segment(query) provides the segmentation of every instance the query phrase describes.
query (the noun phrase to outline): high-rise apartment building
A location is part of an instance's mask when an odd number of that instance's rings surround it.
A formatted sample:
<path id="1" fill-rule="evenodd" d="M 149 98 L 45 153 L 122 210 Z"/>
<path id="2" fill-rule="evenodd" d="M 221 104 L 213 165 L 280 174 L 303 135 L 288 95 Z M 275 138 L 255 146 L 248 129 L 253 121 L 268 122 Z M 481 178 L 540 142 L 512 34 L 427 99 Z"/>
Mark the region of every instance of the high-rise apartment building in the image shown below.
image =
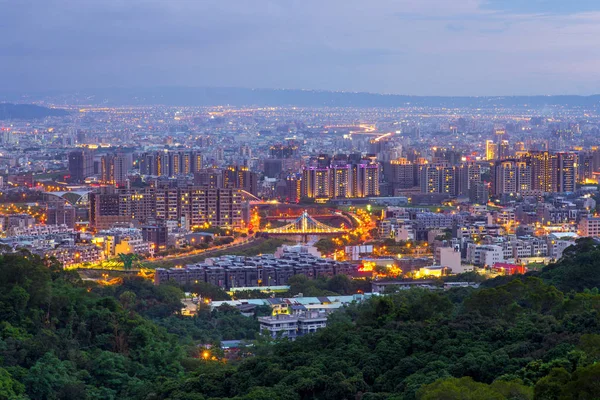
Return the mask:
<path id="1" fill-rule="evenodd" d="M 515 195 L 518 193 L 518 174 L 516 162 L 514 160 L 498 161 L 494 167 L 493 182 L 494 180 L 494 193 L 498 195 L 504 194 Z"/>
<path id="2" fill-rule="evenodd" d="M 401 158 L 396 160 L 392 160 L 384 163 L 383 170 L 384 176 L 387 182 L 391 185 L 392 189 L 408 189 L 416 186 L 417 182 L 417 173 L 416 175 L 417 166 L 405 158 Z"/>
<path id="3" fill-rule="evenodd" d="M 223 174 L 220 169 L 208 168 L 194 173 L 194 184 L 201 186 L 206 186 L 210 188 L 223 188 Z"/>
<path id="4" fill-rule="evenodd" d="M 120 196 L 116 189 L 112 186 L 100 187 L 97 192 L 91 193 L 89 195 L 89 205 L 90 225 L 98 230 L 107 229 L 118 223 L 127 223 L 132 222 L 132 217 L 121 213 L 121 209 Z"/>
<path id="5" fill-rule="evenodd" d="M 286 179 L 286 200 L 292 202 L 299 202 L 302 195 L 302 176 L 298 174 L 289 174 Z"/>
<path id="6" fill-rule="evenodd" d="M 501 160 L 510 158 L 512 156 L 510 146 L 508 140 L 502 140 L 498 145 L 497 149 L 498 153 L 497 158 Z"/>
<path id="7" fill-rule="evenodd" d="M 502 160 L 495 163 L 492 170 L 492 174 L 494 183 L 493 190 L 496 195 L 507 194 L 525 194 L 533 192 L 541 193 L 574 192 L 578 174 L 577 157 L 576 153 L 551 153 L 547 151 L 538 151 L 526 154 L 523 158 Z"/>
<path id="8" fill-rule="evenodd" d="M 577 155 L 577 174 L 578 172 L 577 180 L 580 182 L 587 182 L 585 181 L 593 179 L 594 173 L 594 160 L 593 153 L 586 152 L 582 152 Z"/>
<path id="9" fill-rule="evenodd" d="M 249 170 L 249 168 L 245 166 L 230 166 L 223 170 L 223 187 L 241 189 L 255 195 L 257 194 L 257 185 L 258 177 L 256 173 Z"/>
<path id="10" fill-rule="evenodd" d="M 305 167 L 302 173 L 302 196 L 310 198 L 348 198 L 378 196 L 380 195 L 380 164 L 372 159 L 363 159 L 356 163 L 351 163 L 338 157 L 333 164 L 328 165 L 324 165 L 325 161 L 330 159 L 327 155 L 321 155 L 317 161 L 316 165 Z"/>
<path id="11" fill-rule="evenodd" d="M 313 198 L 331 198 L 331 180 L 329 167 L 308 167 L 303 170 L 302 183 L 303 186 L 302 193 L 304 197 Z"/>
<path id="12" fill-rule="evenodd" d="M 376 162 L 365 162 L 353 165 L 354 178 L 353 182 L 354 188 L 352 197 L 365 197 L 380 196 L 380 165 Z"/>
<path id="13" fill-rule="evenodd" d="M 547 151 L 538 151 L 530 153 L 529 157 L 531 169 L 532 183 L 532 190 L 549 193 L 556 192 L 557 185 L 556 178 L 556 174 L 553 173 L 553 157 L 551 153 Z"/>
<path id="14" fill-rule="evenodd" d="M 68 165 L 71 182 L 82 182 L 89 176 L 93 175 L 94 167 L 93 153 L 87 150 L 77 150 L 69 153 L 68 160 Z"/>
<path id="15" fill-rule="evenodd" d="M 271 146 L 269 150 L 269 154 L 271 158 L 279 159 L 283 159 L 293 157 L 297 154 L 298 148 L 296 145 L 291 144 L 285 145 L 280 144 Z"/>
<path id="16" fill-rule="evenodd" d="M 469 202 L 476 204 L 486 204 L 489 200 L 489 188 L 487 183 L 479 181 L 481 182 L 473 182 L 469 189 Z"/>
<path id="17" fill-rule="evenodd" d="M 468 195 L 471 187 L 474 183 L 481 182 L 481 166 L 473 162 L 465 162 L 460 165 L 457 170 L 458 178 L 458 184 L 457 193 L 460 195 Z"/>
<path id="18" fill-rule="evenodd" d="M 529 158 L 531 167 L 532 183 L 532 189 L 547 193 L 560 192 L 573 192 L 575 189 L 575 185 L 578 174 L 577 167 L 577 155 L 573 153 L 562 152 L 558 153 L 553 153 L 546 151 L 531 152 Z"/>
<path id="19" fill-rule="evenodd" d="M 423 165 L 421 169 L 420 184 L 422 193 L 429 193 L 431 194 L 436 193 L 440 193 L 440 169 L 438 166 L 430 165 Z"/>
<path id="20" fill-rule="evenodd" d="M 139 157 L 140 172 L 142 175 L 163 176 L 173 177 L 174 176 L 192 174 L 201 170 L 203 161 L 200 153 L 196 151 L 166 151 L 162 151 L 142 153 Z"/>
<path id="21" fill-rule="evenodd" d="M 421 169 L 420 185 L 422 193 L 437 194 L 446 194 L 452 196 L 457 195 L 459 183 L 458 176 L 459 167 L 457 167 L 446 165 L 424 165 Z"/>
<path id="22" fill-rule="evenodd" d="M 176 187 L 160 186 L 137 189 L 105 187 L 90 195 L 90 220 L 93 226 L 99 229 L 107 228 L 118 222 L 132 223 L 136 225 L 147 223 L 153 221 L 173 221 L 184 222 L 189 227 L 207 224 L 213 226 L 232 228 L 240 227 L 242 219 L 242 197 L 239 189 L 229 188 L 211 188 L 203 186 L 194 186 Z"/>
<path id="23" fill-rule="evenodd" d="M 498 159 L 497 158 L 497 149 L 498 145 L 492 140 L 487 140 L 486 143 L 486 159 L 490 161 Z"/>
<path id="24" fill-rule="evenodd" d="M 279 177 L 283 170 L 283 159 L 264 159 L 263 169 L 265 177 L 274 178 Z"/>
<path id="25" fill-rule="evenodd" d="M 449 195 L 454 197 L 457 193 L 458 184 L 457 173 L 457 167 L 451 166 L 441 167 L 440 180 L 440 193 Z"/>
<path id="26" fill-rule="evenodd" d="M 100 175 L 101 181 L 105 184 L 113 184 L 119 186 L 125 185 L 127 179 L 127 175 L 132 166 L 132 154 L 118 153 L 116 154 L 111 154 L 103 155 L 100 160 Z"/>
<path id="27" fill-rule="evenodd" d="M 533 190 L 532 183 L 532 172 L 531 165 L 525 161 L 516 161 L 517 177 L 517 192 L 521 194 L 529 192 Z"/>
<path id="28" fill-rule="evenodd" d="M 555 167 L 556 181 L 556 192 L 574 192 L 576 183 L 577 173 L 577 158 L 575 153 L 556 153 L 553 158 L 553 170 Z"/>
<path id="29" fill-rule="evenodd" d="M 346 198 L 353 197 L 353 188 L 352 169 L 350 164 L 346 164 L 344 165 L 336 165 L 332 166 L 330 171 L 331 177 L 331 193 L 330 193 L 333 198 Z"/>
<path id="30" fill-rule="evenodd" d="M 74 207 L 66 201 L 60 199 L 55 201 L 48 201 L 46 208 L 46 225 L 65 225 L 70 228 L 74 228 L 76 220 L 76 211 Z"/>

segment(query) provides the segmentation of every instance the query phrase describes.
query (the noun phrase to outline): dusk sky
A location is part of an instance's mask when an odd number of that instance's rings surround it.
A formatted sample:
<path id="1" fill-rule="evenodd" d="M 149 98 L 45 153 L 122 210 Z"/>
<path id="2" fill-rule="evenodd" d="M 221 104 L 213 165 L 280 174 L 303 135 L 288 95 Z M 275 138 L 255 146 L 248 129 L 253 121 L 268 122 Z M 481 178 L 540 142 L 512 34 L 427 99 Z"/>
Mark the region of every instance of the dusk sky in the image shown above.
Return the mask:
<path id="1" fill-rule="evenodd" d="M 198 0 L 0 0 L 0 90 L 24 91 L 118 87 L 191 86 L 223 86 L 337 90 L 422 95 L 464 95 L 589 94 L 600 93 L 600 1 L 594 0 Z"/>

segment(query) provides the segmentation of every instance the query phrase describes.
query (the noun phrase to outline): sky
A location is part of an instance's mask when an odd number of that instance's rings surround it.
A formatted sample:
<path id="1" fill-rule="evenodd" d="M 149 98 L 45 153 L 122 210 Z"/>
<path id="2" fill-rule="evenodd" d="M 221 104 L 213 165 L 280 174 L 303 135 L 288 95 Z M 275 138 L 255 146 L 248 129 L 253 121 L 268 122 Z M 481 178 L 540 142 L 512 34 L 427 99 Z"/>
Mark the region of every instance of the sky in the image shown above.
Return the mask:
<path id="1" fill-rule="evenodd" d="M 587 95 L 600 93 L 600 1 L 594 0 L 0 0 L 0 91 L 22 92 L 120 87 L 200 86 L 334 90 L 415 95 L 472 96 L 494 95 L 573 94 Z"/>

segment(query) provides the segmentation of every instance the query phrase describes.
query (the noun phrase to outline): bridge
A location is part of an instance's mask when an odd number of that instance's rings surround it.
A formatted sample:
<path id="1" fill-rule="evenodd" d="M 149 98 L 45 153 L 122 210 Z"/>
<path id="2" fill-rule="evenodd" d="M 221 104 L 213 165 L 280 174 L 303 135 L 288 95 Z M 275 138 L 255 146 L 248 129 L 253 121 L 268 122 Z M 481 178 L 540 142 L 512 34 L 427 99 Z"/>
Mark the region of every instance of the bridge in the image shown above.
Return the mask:
<path id="1" fill-rule="evenodd" d="M 263 230 L 262 232 L 271 235 L 333 235 L 342 234 L 346 232 L 344 229 L 328 226 L 314 219 L 305 211 L 291 223 L 281 227 Z"/>
<path id="2" fill-rule="evenodd" d="M 256 196 L 246 190 L 240 189 L 240 193 L 243 201 L 258 202 L 262 202 L 262 200 Z"/>
<path id="3" fill-rule="evenodd" d="M 263 200 L 259 198 L 251 193 L 245 190 L 241 189 L 240 192 L 242 200 L 243 201 L 247 201 L 250 205 L 254 206 L 263 205 L 270 205 L 279 204 L 279 201 L 275 200 Z"/>
<path id="4" fill-rule="evenodd" d="M 344 221 L 345 226 L 349 227 L 353 226 L 354 222 L 350 217 L 344 214 L 340 213 L 334 214 L 327 214 L 311 215 L 310 217 L 318 221 L 331 220 L 340 220 L 340 219 Z M 271 216 L 263 217 L 262 220 L 273 221 L 294 221 L 299 217 L 296 215 L 286 215 L 288 214 L 280 216 Z"/>

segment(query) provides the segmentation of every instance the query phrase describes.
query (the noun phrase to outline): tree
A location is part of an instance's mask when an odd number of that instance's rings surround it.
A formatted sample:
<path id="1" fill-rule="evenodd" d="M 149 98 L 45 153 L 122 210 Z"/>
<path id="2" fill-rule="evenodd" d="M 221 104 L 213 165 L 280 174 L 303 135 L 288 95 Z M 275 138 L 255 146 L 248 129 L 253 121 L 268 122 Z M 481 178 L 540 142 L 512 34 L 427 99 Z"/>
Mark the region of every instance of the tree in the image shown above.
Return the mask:
<path id="1" fill-rule="evenodd" d="M 341 295 L 347 295 L 353 293 L 353 286 L 352 282 L 348 276 L 339 274 L 341 275 L 336 275 L 329 279 L 326 284 L 327 290 L 337 293 Z"/>
<path id="2" fill-rule="evenodd" d="M 575 399 L 588 400 L 597 399 L 600 392 L 600 364 L 593 364 L 593 365 L 578 368 L 571 376 L 571 381 L 566 384 L 562 389 L 560 399 Z"/>
<path id="3" fill-rule="evenodd" d="M 423 386 L 417 393 L 417 399 L 422 400 L 478 400 L 482 399 L 491 400 L 522 399 L 527 400 L 532 399 L 532 394 L 527 389 L 522 387 L 518 383 L 490 385 L 476 382 L 471 377 L 464 377 L 462 378 L 447 378 L 438 380 L 431 384 Z M 512 397 L 508 397 L 501 392 L 505 392 Z M 517 397 L 513 397 L 513 392 L 517 392 Z"/>
<path id="4" fill-rule="evenodd" d="M 594 245 L 549 268 L 549 277 L 542 272 L 488 281 L 479 289 L 434 290 L 410 289 L 349 304 L 328 316 L 328 327 L 293 340 L 260 338 L 257 318 L 243 316 L 235 307 L 225 306 L 214 309 L 202 303 L 195 317 L 184 317 L 178 313 L 183 292 L 175 285 L 156 286 L 144 279 L 126 278 L 121 285 L 103 286 L 81 281 L 75 274 L 51 267 L 29 253 L 0 256 L 0 398 L 63 399 L 155 399 L 202 400 L 211 398 L 254 399 L 270 398 L 290 400 L 309 399 L 480 399 L 595 399 L 600 391 L 600 334 L 600 293 L 588 284 L 595 284 L 594 276 L 573 287 L 567 268 L 581 268 L 591 274 L 599 252 Z M 355 291 L 359 284 L 344 277 L 308 279 L 299 275 L 291 279 L 292 290 L 311 295 Z M 234 361 L 223 362 L 217 343 L 231 338 L 252 341 Z M 217 359 L 198 359 L 198 345 L 211 343 Z M 221 288 L 202 284 L 196 288 L 214 297 L 225 295 Z M 555 280 L 572 288 L 566 295 L 552 285 Z M 590 265 L 577 266 L 579 260 Z"/>
<path id="5" fill-rule="evenodd" d="M 0 367 L 0 400 L 12 400 L 25 399 L 23 395 L 25 391 L 25 387 L 20 382 L 16 381 L 6 369 Z"/>
<path id="6" fill-rule="evenodd" d="M 529 386 L 525 386 L 522 381 L 518 380 L 507 381 L 501 380 L 495 380 L 491 385 L 491 389 L 503 395 L 506 399 L 511 400 L 528 400 L 533 399 L 534 395 L 533 388 Z"/>
<path id="7" fill-rule="evenodd" d="M 322 253 L 326 254 L 330 254 L 331 253 L 337 249 L 337 246 L 332 239 L 328 238 L 325 238 L 321 239 L 315 243 L 315 247 Z"/>
<path id="8" fill-rule="evenodd" d="M 209 299 L 215 301 L 231 300 L 231 296 L 222 288 L 218 286 L 213 285 L 209 283 L 199 281 L 186 287 L 187 291 L 200 295 L 203 298 Z"/>
<path id="9" fill-rule="evenodd" d="M 561 398 L 560 395 L 563 388 L 570 380 L 570 374 L 563 368 L 556 368 L 551 371 L 550 374 L 539 380 L 536 384 L 534 390 L 534 398 L 537 400 L 557 400 Z"/>
<path id="10" fill-rule="evenodd" d="M 89 371 L 93 379 L 95 386 L 107 388 L 112 390 L 116 393 L 125 393 L 129 386 L 135 386 L 136 382 L 128 375 L 127 370 L 128 361 L 126 356 L 106 351 L 95 354 L 90 363 Z"/>
<path id="11" fill-rule="evenodd" d="M 137 297 L 135 293 L 131 291 L 125 291 L 119 296 L 119 300 L 123 307 L 128 310 L 132 310 L 135 306 Z"/>
<path id="12" fill-rule="evenodd" d="M 600 360 L 600 335 L 596 334 L 585 334 L 580 337 L 579 344 L 579 348 L 585 353 L 586 359 L 590 362 L 594 362 Z"/>
<path id="13" fill-rule="evenodd" d="M 72 387 L 82 383 L 77 379 L 75 366 L 70 361 L 61 361 L 53 353 L 47 353 L 31 367 L 25 379 L 25 385 L 27 389 L 27 394 L 33 398 L 43 400 L 51 400 L 65 398 L 60 396 L 61 391 L 69 392 Z"/>
<path id="14" fill-rule="evenodd" d="M 542 270 L 541 277 L 561 290 L 567 292 L 571 290 L 582 291 L 587 288 L 591 289 L 596 287 L 600 287 L 600 249 L 591 238 L 583 238 L 577 240 L 575 245 L 568 247 L 563 253 L 563 257 L 558 263 L 552 264 Z"/>

